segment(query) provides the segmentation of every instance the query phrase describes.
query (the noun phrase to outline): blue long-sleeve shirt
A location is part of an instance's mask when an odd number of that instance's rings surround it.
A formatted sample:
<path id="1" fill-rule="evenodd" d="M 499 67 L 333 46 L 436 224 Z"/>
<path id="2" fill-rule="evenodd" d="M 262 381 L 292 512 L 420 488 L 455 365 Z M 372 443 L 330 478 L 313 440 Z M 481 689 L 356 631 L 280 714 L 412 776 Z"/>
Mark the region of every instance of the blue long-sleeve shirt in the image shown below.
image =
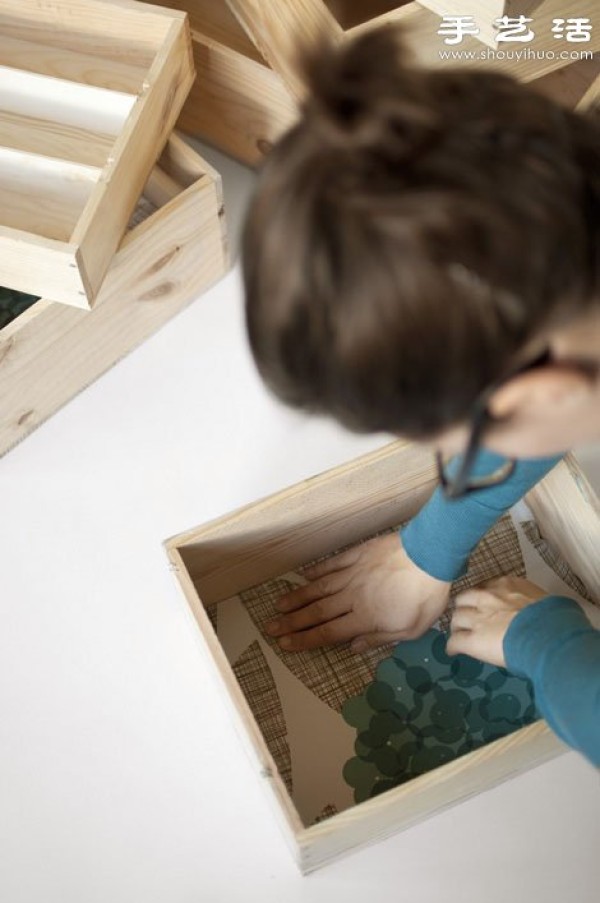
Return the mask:
<path id="1" fill-rule="evenodd" d="M 504 653 L 508 668 L 532 681 L 538 709 L 555 732 L 567 743 L 580 751 L 596 766 L 600 766 L 600 632 L 594 629 L 576 603 L 563 597 L 550 596 L 524 609 L 513 619 L 504 641 Z M 481 539 L 497 520 L 548 472 L 561 458 L 519 460 L 512 476 L 502 484 L 472 493 L 459 500 L 447 500 L 439 488 L 428 502 L 402 532 L 403 545 L 407 554 L 418 567 L 438 579 L 452 581 L 465 574 L 470 555 Z M 504 457 L 482 450 L 476 462 L 474 475 L 492 474 L 505 461 Z"/>

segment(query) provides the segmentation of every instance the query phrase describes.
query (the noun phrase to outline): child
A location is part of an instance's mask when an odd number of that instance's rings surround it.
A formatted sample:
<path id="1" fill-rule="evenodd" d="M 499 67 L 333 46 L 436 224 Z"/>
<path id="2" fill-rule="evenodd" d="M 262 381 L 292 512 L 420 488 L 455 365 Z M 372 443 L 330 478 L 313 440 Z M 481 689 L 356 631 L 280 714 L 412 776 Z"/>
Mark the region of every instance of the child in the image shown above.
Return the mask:
<path id="1" fill-rule="evenodd" d="M 506 76 L 485 72 L 412 69 L 405 60 L 400 33 L 388 26 L 337 48 L 320 47 L 307 62 L 309 93 L 299 121 L 274 149 L 264 168 L 246 225 L 243 254 L 249 338 L 259 369 L 272 390 L 291 404 L 332 415 L 353 430 L 391 432 L 434 444 L 442 486 L 401 534 L 376 539 L 312 569 L 308 585 L 283 597 L 269 632 L 289 651 L 348 641 L 354 650 L 420 635 L 439 617 L 447 603 L 450 583 L 463 573 L 471 551 L 491 525 L 556 463 L 571 445 L 600 438 L 600 123 L 591 115 L 571 113 Z M 448 647 L 503 666 L 533 679 L 538 707 L 559 735 L 600 766 L 600 638 L 573 600 L 551 597 L 530 582 L 504 578 L 459 597 Z"/>

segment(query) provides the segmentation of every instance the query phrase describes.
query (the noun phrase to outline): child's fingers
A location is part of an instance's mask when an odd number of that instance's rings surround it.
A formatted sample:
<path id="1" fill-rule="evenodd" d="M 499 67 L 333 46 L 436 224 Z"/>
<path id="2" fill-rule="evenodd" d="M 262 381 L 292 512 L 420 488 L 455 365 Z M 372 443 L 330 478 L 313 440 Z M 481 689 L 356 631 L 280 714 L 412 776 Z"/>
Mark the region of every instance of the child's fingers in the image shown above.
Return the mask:
<path id="1" fill-rule="evenodd" d="M 358 557 L 358 551 L 357 546 L 353 548 L 308 567 L 303 570 L 303 575 L 311 581 L 339 571 L 354 564 Z"/>
<path id="2" fill-rule="evenodd" d="M 291 612 L 303 607 L 317 600 L 325 598 L 337 592 L 346 585 L 346 577 L 337 573 L 333 573 L 314 580 L 284 595 L 277 600 L 276 605 L 277 610 L 283 612 Z"/>
<path id="3" fill-rule="evenodd" d="M 284 636 L 279 639 L 279 645 L 285 651 L 295 652 L 306 651 L 324 646 L 331 646 L 349 641 L 356 635 L 357 629 L 355 619 L 351 613 L 306 630 Z"/>
<path id="4" fill-rule="evenodd" d="M 478 609 L 485 591 L 478 589 L 468 589 L 458 595 L 455 599 L 455 609 L 457 610 L 461 608 L 469 608 Z"/>
<path id="5" fill-rule="evenodd" d="M 340 595 L 332 595 L 320 599 L 297 610 L 277 617 L 266 625 L 266 632 L 271 636 L 280 636 L 306 630 L 315 626 L 335 619 L 347 613 L 349 609 L 347 601 Z"/>

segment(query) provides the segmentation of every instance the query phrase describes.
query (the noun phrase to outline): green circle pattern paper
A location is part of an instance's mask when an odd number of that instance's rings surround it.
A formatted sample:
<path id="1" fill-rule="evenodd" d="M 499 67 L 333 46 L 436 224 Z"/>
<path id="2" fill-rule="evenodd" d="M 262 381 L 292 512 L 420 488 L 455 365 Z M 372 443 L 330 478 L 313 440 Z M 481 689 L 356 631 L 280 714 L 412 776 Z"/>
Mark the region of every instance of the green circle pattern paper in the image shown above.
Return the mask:
<path id="1" fill-rule="evenodd" d="M 8 324 L 26 310 L 39 299 L 37 296 L 30 295 L 23 293 L 4 287 L 0 287 L 0 329 L 4 328 Z"/>
<path id="2" fill-rule="evenodd" d="M 536 711 L 531 682 L 510 674 L 504 669 L 488 665 L 464 655 L 447 656 L 445 650 L 447 636 L 438 630 L 431 629 L 418 640 L 398 643 L 390 656 L 378 665 L 375 679 L 361 695 L 350 698 L 342 708 L 343 719 L 357 731 L 354 756 L 344 765 L 343 778 L 354 790 L 355 802 L 362 802 L 534 722 L 539 716 Z"/>

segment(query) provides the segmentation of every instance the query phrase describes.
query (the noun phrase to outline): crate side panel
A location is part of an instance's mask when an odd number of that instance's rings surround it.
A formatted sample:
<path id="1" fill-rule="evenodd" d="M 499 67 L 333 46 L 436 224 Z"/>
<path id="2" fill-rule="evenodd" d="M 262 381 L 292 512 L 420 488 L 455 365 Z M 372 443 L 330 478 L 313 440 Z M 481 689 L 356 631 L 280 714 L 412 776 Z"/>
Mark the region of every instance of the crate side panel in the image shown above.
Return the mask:
<path id="1" fill-rule="evenodd" d="M 284 81 L 295 96 L 303 96 L 304 90 L 298 67 L 298 55 L 301 48 L 312 44 L 324 34 L 336 42 L 344 37 L 342 28 L 321 0 L 297 0 L 284 4 L 274 0 L 227 0 L 228 4 L 263 57 L 275 71 L 279 72 Z"/>
<path id="2" fill-rule="evenodd" d="M 300 848 L 297 839 L 303 829 L 303 825 L 278 772 L 277 767 L 256 721 L 245 699 L 213 628 L 211 622 L 183 563 L 176 540 L 165 543 L 172 567 L 181 586 L 188 603 L 186 609 L 194 621 L 194 634 L 200 641 L 202 653 L 210 667 L 218 689 L 247 756 L 268 798 L 292 854 L 299 865 Z"/>
<path id="3" fill-rule="evenodd" d="M 56 297 L 69 297 L 84 299 L 85 289 L 78 266 L 76 248 L 66 243 L 37 237 L 0 225 L 0 269 L 3 285 L 19 291 L 43 296 L 50 291 Z"/>
<path id="4" fill-rule="evenodd" d="M 239 160 L 250 165 L 258 165 L 275 142 L 295 120 L 297 115 L 296 105 L 280 78 L 274 71 L 226 48 L 207 44 L 201 36 L 194 34 L 193 47 L 197 78 L 182 112 L 179 127 L 209 142 Z"/>
<path id="5" fill-rule="evenodd" d="M 306 482 L 181 538 L 181 555 L 205 604 L 212 604 L 246 588 L 320 556 L 334 551 L 410 517 L 422 506 L 434 487 L 435 479 L 432 457 L 415 445 L 395 444 L 367 461 L 360 461 Z"/>
<path id="6" fill-rule="evenodd" d="M 129 63 L 125 60 L 104 60 L 97 56 L 63 48 L 21 40 L 2 34 L 0 45 L 0 65 L 65 80 L 79 84 L 89 85 L 123 93 L 136 94 L 141 90 L 148 66 L 137 66 Z"/>
<path id="7" fill-rule="evenodd" d="M 526 495 L 526 501 L 533 513 L 543 536 L 555 549 L 559 550 L 576 574 L 583 582 L 596 603 L 600 605 L 600 557 L 598 553 L 600 546 L 600 502 L 573 455 L 569 455 L 535 487 Z"/>
<path id="8" fill-rule="evenodd" d="M 566 751 L 565 747 L 542 721 L 521 730 L 422 776 L 395 790 L 391 790 L 307 830 L 299 837 L 301 870 L 306 874 L 360 847 L 374 843 L 424 820 L 456 803 L 487 790 L 510 778 L 539 765 Z"/>
<path id="9" fill-rule="evenodd" d="M 80 256 L 90 288 L 90 301 L 95 298 L 147 178 L 173 127 L 191 86 L 194 76 L 189 31 L 175 24 L 168 42 L 159 55 L 148 77 L 148 90 L 142 94 L 124 129 L 115 142 L 113 154 L 70 240 L 79 246 Z"/>
<path id="10" fill-rule="evenodd" d="M 188 13 L 191 29 L 212 44 L 217 44 L 258 62 L 265 62 L 227 5 L 224 1 L 216 3 L 212 0 L 170 0 L 170 6 Z"/>
<path id="11" fill-rule="evenodd" d="M 34 43 L 100 56 L 106 59 L 117 59 L 149 65 L 164 40 L 173 21 L 181 18 L 181 13 L 155 9 L 141 4 L 119 0 L 57 0 L 51 3 L 40 0 L 2 0 L 0 7 L 0 34 Z"/>

